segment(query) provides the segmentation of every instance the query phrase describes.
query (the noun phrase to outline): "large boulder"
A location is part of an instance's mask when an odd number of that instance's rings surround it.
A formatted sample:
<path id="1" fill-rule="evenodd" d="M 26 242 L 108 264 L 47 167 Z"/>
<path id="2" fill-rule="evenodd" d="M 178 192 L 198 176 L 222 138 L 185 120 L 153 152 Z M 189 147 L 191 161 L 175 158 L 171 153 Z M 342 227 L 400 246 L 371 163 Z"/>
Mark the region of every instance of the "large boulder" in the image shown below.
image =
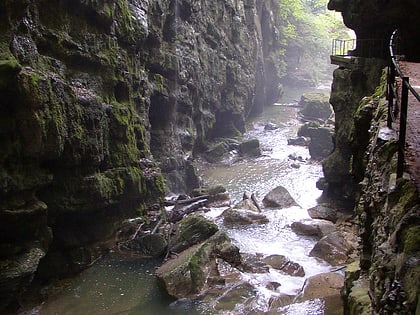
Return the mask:
<path id="1" fill-rule="evenodd" d="M 300 112 L 303 117 L 308 120 L 325 120 L 329 118 L 333 112 L 331 106 L 329 102 L 329 95 L 325 93 L 306 93 L 301 96 L 301 100 L 299 101 L 299 105 L 303 107 Z"/>
<path id="2" fill-rule="evenodd" d="M 252 156 L 250 157 L 260 156 L 261 154 L 261 150 L 260 143 L 258 139 L 251 139 L 241 143 L 239 146 L 239 153 L 244 156 Z"/>
<path id="3" fill-rule="evenodd" d="M 338 217 L 337 212 L 337 210 L 327 205 L 320 204 L 308 209 L 308 213 L 310 217 L 314 219 L 318 219 L 327 220 L 332 222 L 336 222 Z"/>
<path id="4" fill-rule="evenodd" d="M 308 146 L 311 157 L 316 160 L 321 160 L 328 156 L 332 152 L 334 148 L 333 137 L 334 133 L 333 129 L 329 127 L 321 126 L 317 123 L 309 122 L 300 127 L 298 131 L 298 137 L 309 137 L 311 140 L 309 146 Z"/>
<path id="5" fill-rule="evenodd" d="M 358 243 L 356 237 L 352 233 L 341 231 L 337 231 L 327 235 L 319 240 L 311 251 L 309 256 L 317 257 L 322 259 L 334 266 L 344 264 L 348 262 L 356 252 Z"/>
<path id="6" fill-rule="evenodd" d="M 175 235 L 171 239 L 169 246 L 171 252 L 179 253 L 186 249 L 207 239 L 213 235 L 219 230 L 217 225 L 200 215 L 193 214 L 186 217 L 177 223 Z"/>
<path id="7" fill-rule="evenodd" d="M 216 143 L 211 146 L 204 154 L 205 159 L 210 163 L 214 163 L 219 162 L 229 157 L 229 152 L 230 152 L 238 148 L 238 144 L 236 141 L 227 139 L 223 139 Z"/>
<path id="8" fill-rule="evenodd" d="M 272 190 L 265 196 L 263 200 L 263 204 L 265 207 L 274 208 L 286 208 L 294 206 L 299 206 L 287 190 L 287 189 L 281 186 L 278 186 Z"/>
<path id="9" fill-rule="evenodd" d="M 344 284 L 344 277 L 342 274 L 331 272 L 326 273 L 318 274 L 308 278 L 305 283 L 304 286 L 297 299 L 298 302 L 319 299 L 323 302 L 323 308 L 324 312 L 321 314 L 339 315 L 343 315 L 343 303 L 340 292 Z"/>
<path id="10" fill-rule="evenodd" d="M 134 238 L 126 243 L 127 248 L 137 251 L 141 255 L 148 257 L 157 257 L 161 256 L 166 252 L 167 246 L 167 242 L 164 236 L 159 233 L 154 234 L 149 234 Z"/>
<path id="11" fill-rule="evenodd" d="M 260 224 L 264 224 L 269 222 L 268 218 L 264 215 L 253 211 L 241 209 L 235 209 L 229 208 L 222 213 L 223 219 L 224 224 L 229 226 L 242 225 Z"/>
<path id="12" fill-rule="evenodd" d="M 328 272 L 309 277 L 306 281 L 302 291 L 300 295 L 300 300 L 307 300 L 317 298 L 321 298 L 329 296 L 340 295 L 340 291 L 344 284 L 344 276 L 341 274 L 333 272 Z"/>
<path id="13" fill-rule="evenodd" d="M 233 265 L 239 265 L 241 260 L 238 248 L 232 245 L 230 240 L 224 232 L 218 231 L 207 240 L 190 247 L 167 261 L 156 270 L 156 276 L 169 295 L 178 298 L 192 298 L 207 289 L 211 281 L 208 281 L 215 272 L 216 258 L 226 260 L 230 257 L 230 261 L 226 261 Z M 225 253 L 228 249 L 231 253 L 229 254 Z"/>
<path id="14" fill-rule="evenodd" d="M 336 226 L 332 222 L 325 220 L 318 220 L 306 219 L 301 221 L 293 222 L 291 225 L 292 230 L 297 234 L 309 236 L 315 236 L 321 238 L 337 230 Z"/>

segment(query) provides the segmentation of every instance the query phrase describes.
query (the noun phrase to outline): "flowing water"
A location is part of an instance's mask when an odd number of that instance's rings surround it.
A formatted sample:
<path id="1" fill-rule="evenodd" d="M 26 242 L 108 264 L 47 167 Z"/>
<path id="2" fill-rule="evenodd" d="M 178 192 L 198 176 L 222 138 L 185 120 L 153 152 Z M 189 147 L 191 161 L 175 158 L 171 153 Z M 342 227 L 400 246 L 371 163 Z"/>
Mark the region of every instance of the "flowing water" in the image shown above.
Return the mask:
<path id="1" fill-rule="evenodd" d="M 283 255 L 304 266 L 306 277 L 290 277 L 272 269 L 268 273 L 260 274 L 244 273 L 240 276 L 254 286 L 257 298 L 255 304 L 256 314 L 267 311 L 270 297 L 282 294 L 295 295 L 302 287 L 306 278 L 313 275 L 331 270 L 331 266 L 317 259 L 307 256 L 317 241 L 311 238 L 296 235 L 289 226 L 292 222 L 308 218 L 307 209 L 315 205 L 321 193 L 315 186 L 316 182 L 323 174 L 320 164 L 311 160 L 307 148 L 287 145 L 287 139 L 295 136 L 300 124 L 297 116 L 298 108 L 288 105 L 300 97 L 302 90 L 289 90 L 287 95 L 281 100 L 286 104 L 279 104 L 268 107 L 263 115 L 249 123 L 246 138 L 259 138 L 264 155 L 256 159 L 242 159 L 230 165 L 216 165 L 200 164 L 199 169 L 205 183 L 212 185 L 224 185 L 229 192 L 233 203 L 240 201 L 244 191 L 254 192 L 260 201 L 272 189 L 282 184 L 287 189 L 299 205 L 286 209 L 262 210 L 271 222 L 262 225 L 236 228 L 225 228 L 217 217 L 223 209 L 214 209 L 205 215 L 215 219 L 240 249 L 244 253 L 268 255 L 273 254 Z M 128 314 L 137 315 L 170 314 L 213 314 L 217 313 L 209 302 L 179 301 L 175 302 L 162 291 L 157 284 L 154 271 L 159 262 L 111 255 L 67 283 L 63 291 L 48 300 L 32 312 L 40 314 Z M 309 301 L 285 307 L 282 314 L 324 314 L 323 303 L 319 301 Z M 298 169 L 291 166 L 290 153 L 303 158 Z M 264 125 L 269 122 L 281 127 L 275 130 L 264 130 Z M 266 288 L 269 282 L 281 283 L 280 287 L 273 291 Z M 240 306 L 236 311 L 223 314 L 240 314 Z"/>

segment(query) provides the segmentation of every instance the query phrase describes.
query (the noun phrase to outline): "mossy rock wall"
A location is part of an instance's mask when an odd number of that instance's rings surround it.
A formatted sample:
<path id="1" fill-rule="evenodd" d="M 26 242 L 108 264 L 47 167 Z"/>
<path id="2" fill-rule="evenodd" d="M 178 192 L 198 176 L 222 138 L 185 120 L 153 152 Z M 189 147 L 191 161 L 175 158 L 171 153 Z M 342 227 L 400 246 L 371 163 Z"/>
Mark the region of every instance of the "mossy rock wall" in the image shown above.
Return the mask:
<path id="1" fill-rule="evenodd" d="M 358 105 L 353 118 L 354 126 L 352 133 L 352 169 L 353 177 L 359 184 L 355 208 L 356 220 L 359 227 L 360 247 L 360 257 L 359 270 L 348 274 L 345 287 L 346 314 L 354 315 L 362 313 L 389 314 L 418 314 L 420 310 L 418 304 L 419 296 L 420 268 L 419 228 L 420 220 L 419 193 L 408 173 L 397 179 L 396 173 L 398 144 L 397 133 L 387 129 L 387 102 L 385 98 L 386 76 L 386 69 L 384 69 L 381 81 L 373 95 L 364 98 Z"/>
<path id="2" fill-rule="evenodd" d="M 248 116 L 262 111 L 263 106 L 275 100 L 279 91 L 279 69 L 273 65 L 273 55 L 278 56 L 277 31 L 274 17 L 275 1 L 189 0 L 159 1 L 110 0 L 98 1 L 76 0 L 53 1 L 39 0 L 5 0 L 0 3 L 0 231 L 0 278 L 1 307 L 16 298 L 21 288 L 30 282 L 35 271 L 38 278 L 47 279 L 79 271 L 89 265 L 114 243 L 120 220 L 128 217 L 141 215 L 146 208 L 161 201 L 165 189 L 181 193 L 199 185 L 192 160 L 196 153 L 204 150 L 213 138 L 243 131 Z M 32 265 L 24 268 L 15 267 L 29 255 Z"/>

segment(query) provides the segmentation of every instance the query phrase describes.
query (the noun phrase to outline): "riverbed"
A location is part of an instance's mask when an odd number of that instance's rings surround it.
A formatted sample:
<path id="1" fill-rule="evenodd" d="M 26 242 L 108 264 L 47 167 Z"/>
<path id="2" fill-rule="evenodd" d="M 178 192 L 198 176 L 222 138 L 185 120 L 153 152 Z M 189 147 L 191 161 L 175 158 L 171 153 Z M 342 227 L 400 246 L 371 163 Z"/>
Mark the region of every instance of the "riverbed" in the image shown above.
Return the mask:
<path id="1" fill-rule="evenodd" d="M 255 288 L 254 315 L 267 312 L 270 299 L 281 294 L 294 295 L 301 289 L 307 277 L 332 270 L 331 266 L 324 262 L 308 255 L 317 241 L 313 238 L 297 235 L 289 228 L 292 222 L 309 218 L 307 209 L 316 205 L 321 192 L 316 187 L 316 182 L 322 175 L 321 163 L 311 160 L 307 147 L 287 145 L 287 139 L 295 136 L 301 123 L 297 114 L 299 110 L 295 105 L 301 94 L 301 90 L 289 89 L 280 103 L 267 107 L 263 114 L 248 123 L 245 138 L 259 138 L 262 148 L 262 156 L 255 159 L 236 159 L 230 163 L 213 164 L 199 163 L 198 168 L 204 183 L 210 185 L 223 185 L 229 193 L 233 204 L 241 200 L 245 190 L 254 193 L 259 201 L 272 189 L 280 185 L 286 188 L 299 205 L 285 209 L 262 210 L 269 220 L 267 224 L 236 228 L 224 227 L 218 216 L 224 209 L 215 208 L 205 214 L 219 224 L 243 253 L 262 255 L 281 254 L 303 266 L 305 270 L 305 277 L 293 277 L 285 275 L 273 269 L 263 274 L 244 273 L 240 275 Z M 241 314 L 240 307 L 224 310 L 216 310 L 211 302 L 191 301 L 173 301 L 158 285 L 153 272 L 160 261 L 140 259 L 136 257 L 119 256 L 114 253 L 103 259 L 94 266 L 72 279 L 66 282 L 63 290 L 50 296 L 48 300 L 25 314 L 127 314 L 138 315 L 171 314 Z M 285 307 L 281 314 L 334 314 L 325 310 L 322 301 L 314 300 Z M 282 285 L 274 290 L 267 289 L 267 283 L 278 283 Z M 264 130 L 267 122 L 280 127 L 274 130 Z M 300 158 L 300 162 L 290 160 L 290 154 Z"/>

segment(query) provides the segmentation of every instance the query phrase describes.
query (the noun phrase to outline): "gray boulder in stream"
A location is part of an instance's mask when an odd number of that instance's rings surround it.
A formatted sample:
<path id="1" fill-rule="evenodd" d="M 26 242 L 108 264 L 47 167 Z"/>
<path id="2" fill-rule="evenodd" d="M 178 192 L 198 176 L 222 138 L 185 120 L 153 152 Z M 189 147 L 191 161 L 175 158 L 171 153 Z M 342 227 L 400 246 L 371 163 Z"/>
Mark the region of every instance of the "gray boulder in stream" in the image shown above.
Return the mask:
<path id="1" fill-rule="evenodd" d="M 167 261 L 157 269 L 156 276 L 169 295 L 178 298 L 192 298 L 208 289 L 212 282 L 208 279 L 211 279 L 213 274 L 217 273 L 217 265 L 216 260 L 221 259 L 234 266 L 239 265 L 241 261 L 239 250 L 236 246 L 232 245 L 228 236 L 223 231 L 218 231 L 205 241 L 192 246 Z"/>
<path id="2" fill-rule="evenodd" d="M 305 272 L 303 267 L 299 264 L 290 260 L 290 259 L 285 256 L 281 255 L 271 255 L 266 257 L 265 257 L 263 261 L 268 265 L 275 269 L 276 269 L 288 275 L 293 276 L 301 277 L 305 276 Z"/>
<path id="3" fill-rule="evenodd" d="M 320 258 L 324 260 L 333 266 L 342 265 L 349 262 L 349 260 L 355 259 L 352 257 L 356 252 L 358 244 L 357 238 L 352 233 L 343 231 L 337 231 L 329 234 L 325 236 L 318 241 L 310 252 L 310 256 Z"/>
<path id="4" fill-rule="evenodd" d="M 329 95 L 325 93 L 314 93 L 305 93 L 301 96 L 301 100 L 299 101 L 299 105 L 303 107 L 300 112 L 303 117 L 308 120 L 325 120 L 329 118 L 332 114 L 332 110 L 331 106 L 329 102 Z"/>
<path id="5" fill-rule="evenodd" d="M 309 236 L 313 236 L 321 238 L 331 233 L 336 231 L 337 229 L 335 224 L 329 221 L 325 220 L 318 220 L 307 219 L 291 223 L 291 228 L 296 234 Z"/>
<path id="6" fill-rule="evenodd" d="M 177 223 L 175 235 L 171 239 L 169 246 L 170 251 L 174 253 L 179 253 L 188 248 L 196 244 L 204 241 L 209 238 L 213 235 L 219 230 L 217 225 L 200 215 L 193 214 L 186 217 Z"/>
<path id="7" fill-rule="evenodd" d="M 222 213 L 223 219 L 224 224 L 229 226 L 242 225 L 260 224 L 264 224 L 269 222 L 268 218 L 264 215 L 250 210 L 239 209 L 235 209 L 229 208 Z"/>
<path id="8" fill-rule="evenodd" d="M 299 206 L 287 190 L 287 189 L 281 186 L 278 186 L 272 190 L 264 197 L 263 202 L 263 203 L 265 207 L 274 208 L 286 208 L 294 206 Z"/>
<path id="9" fill-rule="evenodd" d="M 260 156 L 261 154 L 261 152 L 260 143 L 258 139 L 251 139 L 243 142 L 239 145 L 239 151 L 242 156 L 249 156 L 253 157 Z"/>

